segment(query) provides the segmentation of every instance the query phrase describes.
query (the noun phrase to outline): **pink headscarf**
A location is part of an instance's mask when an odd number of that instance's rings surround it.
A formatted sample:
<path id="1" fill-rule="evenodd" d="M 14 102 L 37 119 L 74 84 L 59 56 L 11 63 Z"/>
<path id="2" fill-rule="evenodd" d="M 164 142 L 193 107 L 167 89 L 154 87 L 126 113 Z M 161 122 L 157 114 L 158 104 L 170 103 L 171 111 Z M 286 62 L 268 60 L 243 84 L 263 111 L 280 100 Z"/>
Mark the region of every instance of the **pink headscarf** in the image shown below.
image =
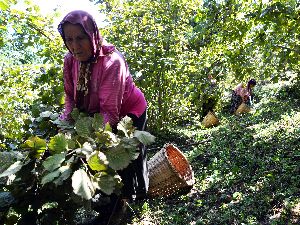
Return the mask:
<path id="1" fill-rule="evenodd" d="M 100 53 L 100 47 L 103 41 L 103 39 L 99 32 L 96 22 L 90 14 L 84 11 L 80 10 L 76 10 L 67 14 L 63 19 L 58 26 L 58 30 L 67 48 L 68 48 L 65 41 L 65 38 L 63 30 L 63 26 L 65 23 L 78 24 L 82 26 L 82 27 L 89 37 L 93 47 L 93 56 L 92 61 L 96 60 Z"/>

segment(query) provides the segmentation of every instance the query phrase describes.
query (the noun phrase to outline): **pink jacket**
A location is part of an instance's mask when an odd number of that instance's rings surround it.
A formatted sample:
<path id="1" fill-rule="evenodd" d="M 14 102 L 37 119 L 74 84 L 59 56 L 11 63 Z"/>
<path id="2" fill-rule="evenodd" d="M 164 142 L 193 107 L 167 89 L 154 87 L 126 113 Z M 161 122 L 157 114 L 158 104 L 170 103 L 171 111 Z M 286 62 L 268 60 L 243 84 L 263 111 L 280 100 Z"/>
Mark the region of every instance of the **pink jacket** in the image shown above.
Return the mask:
<path id="1" fill-rule="evenodd" d="M 247 88 L 244 87 L 242 83 L 238 84 L 235 88 L 235 91 L 237 95 L 241 96 L 244 102 L 246 102 L 248 99 L 250 95 L 249 90 L 248 92 Z"/>
<path id="2" fill-rule="evenodd" d="M 101 48 L 97 62 L 92 65 L 92 70 L 89 88 L 89 92 L 88 96 L 89 98 L 88 113 L 101 113 L 104 117 L 104 123 L 108 122 L 112 125 L 116 125 L 120 120 L 123 117 L 130 113 L 136 115 L 138 118 L 146 110 L 147 104 L 143 94 L 140 89 L 135 86 L 124 58 L 121 53 L 117 51 L 113 45 L 104 44 Z M 76 87 L 79 71 L 79 62 L 69 53 L 65 56 L 64 63 L 64 68 L 63 72 L 64 76 L 65 102 L 65 110 L 60 119 L 67 119 L 70 113 L 74 108 L 76 100 Z"/>

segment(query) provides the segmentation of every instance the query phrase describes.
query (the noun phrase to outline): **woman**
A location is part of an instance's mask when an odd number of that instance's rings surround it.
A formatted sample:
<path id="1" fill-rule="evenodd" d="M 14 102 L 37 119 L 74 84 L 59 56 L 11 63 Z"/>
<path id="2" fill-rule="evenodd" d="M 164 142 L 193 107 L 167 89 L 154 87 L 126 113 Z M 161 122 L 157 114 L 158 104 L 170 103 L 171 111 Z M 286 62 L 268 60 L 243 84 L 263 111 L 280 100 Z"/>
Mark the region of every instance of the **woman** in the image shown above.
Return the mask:
<path id="1" fill-rule="evenodd" d="M 130 74 L 127 64 L 123 56 L 112 44 L 108 44 L 102 37 L 92 16 L 85 11 L 77 10 L 69 13 L 65 16 L 58 26 L 58 30 L 66 46 L 69 51 L 66 55 L 64 61 L 64 69 L 65 109 L 60 119 L 70 119 L 70 114 L 74 107 L 91 115 L 95 113 L 100 113 L 104 118 L 104 123 L 108 122 L 115 132 L 117 123 L 126 115 L 132 118 L 134 126 L 139 130 L 144 130 L 146 122 L 146 110 L 147 104 L 143 94 L 135 85 Z M 120 171 L 120 175 L 124 184 L 122 192 L 122 198 L 131 200 L 138 196 L 145 196 L 148 189 L 148 176 L 146 152 L 143 146 L 140 150 L 140 156 L 124 170 Z"/>
<path id="2" fill-rule="evenodd" d="M 253 89 L 256 84 L 256 80 L 252 79 L 250 79 L 247 84 L 247 85 L 246 89 L 242 83 L 238 84 L 232 92 L 231 103 L 230 112 L 233 113 L 237 110 L 237 109 L 243 102 L 246 104 L 251 105 L 253 100 Z"/>

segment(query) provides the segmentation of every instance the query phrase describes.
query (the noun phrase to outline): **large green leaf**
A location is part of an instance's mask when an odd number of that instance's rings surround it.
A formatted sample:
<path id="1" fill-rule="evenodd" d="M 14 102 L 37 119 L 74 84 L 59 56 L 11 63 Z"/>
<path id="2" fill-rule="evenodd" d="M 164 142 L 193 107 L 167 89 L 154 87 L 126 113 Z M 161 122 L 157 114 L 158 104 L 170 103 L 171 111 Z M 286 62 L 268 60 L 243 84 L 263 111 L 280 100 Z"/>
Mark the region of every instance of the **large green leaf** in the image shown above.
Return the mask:
<path id="1" fill-rule="evenodd" d="M 139 155 L 139 141 L 135 138 L 127 138 L 125 137 L 121 139 L 120 145 L 124 148 L 128 155 L 130 160 L 135 160 Z"/>
<path id="2" fill-rule="evenodd" d="M 133 126 L 132 121 L 132 119 L 130 117 L 126 116 L 118 123 L 117 128 L 120 132 L 121 130 L 125 136 L 128 137 L 132 134 L 135 129 Z"/>
<path id="3" fill-rule="evenodd" d="M 44 166 L 45 170 L 52 172 L 54 170 L 61 166 L 61 165 L 64 161 L 66 156 L 66 153 L 59 153 L 61 154 L 56 154 L 52 156 L 50 156 L 46 159 L 45 160 L 42 164 Z"/>
<path id="4" fill-rule="evenodd" d="M 40 138 L 36 136 L 32 137 L 29 138 L 29 139 L 25 141 L 25 143 L 21 145 L 21 147 L 29 150 L 29 154 L 31 157 L 40 158 L 43 153 L 45 152 L 46 148 L 47 145 L 45 140 Z"/>
<path id="5" fill-rule="evenodd" d="M 55 154 L 67 151 L 68 149 L 68 142 L 64 134 L 60 133 L 51 138 L 50 141 L 48 145 L 49 149 L 51 153 L 51 154 Z"/>
<path id="6" fill-rule="evenodd" d="M 58 168 L 58 169 L 46 174 L 46 175 L 42 177 L 41 184 L 44 185 L 47 183 L 52 182 L 53 180 L 53 182 L 56 186 L 64 184 L 63 183 L 63 181 L 69 178 L 72 172 L 72 170 L 69 165 L 64 166 Z"/>
<path id="7" fill-rule="evenodd" d="M 25 157 L 19 152 L 15 151 L 5 151 L 1 152 L 0 150 L 0 173 L 4 172 L 5 170 L 15 162 L 21 159 Z"/>
<path id="8" fill-rule="evenodd" d="M 7 1 L 5 0 L 0 0 L 0 10 L 4 10 L 3 11 L 8 9 L 9 7 L 9 5 Z"/>
<path id="9" fill-rule="evenodd" d="M 73 132 L 74 130 L 74 126 L 70 121 L 66 120 L 62 120 L 59 118 L 56 119 L 51 122 L 56 125 L 63 131 L 68 131 Z"/>
<path id="10" fill-rule="evenodd" d="M 72 170 L 69 165 L 65 165 L 67 166 L 63 166 L 58 169 L 58 170 L 60 173 L 59 177 L 58 177 L 52 182 L 55 183 L 57 185 L 61 185 L 64 183 L 62 182 L 69 178 L 72 172 Z"/>
<path id="11" fill-rule="evenodd" d="M 120 144 L 120 145 L 110 148 L 109 150 L 105 152 L 105 154 L 109 163 L 109 165 L 112 169 L 117 170 L 121 170 L 127 167 L 132 160 L 136 158 L 135 157 L 136 155 L 131 152 L 132 151 L 125 148 Z M 135 151 L 137 151 L 137 148 L 134 148 Z"/>
<path id="12" fill-rule="evenodd" d="M 113 146 L 118 144 L 118 140 L 119 141 L 116 135 L 110 131 L 105 131 L 107 130 L 100 132 L 95 132 L 96 137 L 96 141 L 100 146 L 103 145 L 107 147 Z"/>
<path id="13" fill-rule="evenodd" d="M 145 145 L 148 145 L 154 142 L 155 142 L 155 136 L 151 135 L 149 132 L 136 130 L 134 133 L 134 137 L 136 137 L 139 141 Z"/>
<path id="14" fill-rule="evenodd" d="M 86 156 L 87 158 L 93 153 L 93 149 L 90 143 L 89 142 L 85 142 L 82 147 L 83 148 L 80 148 L 76 149 L 76 153 L 78 154 L 82 154 Z"/>
<path id="15" fill-rule="evenodd" d="M 49 173 L 48 173 L 44 176 L 42 177 L 41 184 L 44 185 L 47 183 L 51 182 L 52 181 L 57 177 L 60 175 L 60 171 L 58 170 L 54 170 L 56 171 L 53 171 Z"/>
<path id="16" fill-rule="evenodd" d="M 121 179 L 119 175 L 111 175 L 104 172 L 100 172 L 95 175 L 92 180 L 93 182 L 94 188 L 95 186 L 98 190 L 99 189 L 105 193 L 105 194 L 110 195 L 115 191 L 116 187 L 119 187 L 119 185 L 121 181 Z"/>
<path id="17" fill-rule="evenodd" d="M 8 208 L 9 208 L 10 205 L 15 202 L 15 199 L 13 195 L 11 194 L 13 193 L 7 192 L 0 192 L 0 207 L 1 209 Z"/>
<path id="18" fill-rule="evenodd" d="M 90 117 L 82 117 L 78 119 L 75 124 L 75 129 L 78 134 L 79 135 L 87 138 L 91 136 L 92 130 L 92 118 Z"/>
<path id="19" fill-rule="evenodd" d="M 92 170 L 98 171 L 102 171 L 107 169 L 108 162 L 106 157 L 105 154 L 99 151 L 94 151 L 89 157 L 87 160 L 87 162 L 89 166 Z"/>
<path id="20" fill-rule="evenodd" d="M 96 132 L 97 131 L 103 130 L 104 121 L 102 116 L 98 113 L 95 113 L 94 116 L 92 126 Z"/>
<path id="21" fill-rule="evenodd" d="M 78 195 L 82 197 L 83 199 L 90 200 L 93 196 L 95 193 L 95 189 L 89 177 L 85 171 L 81 169 L 80 169 L 76 171 L 75 171 L 72 177 L 72 182 L 73 192 Z"/>
<path id="22" fill-rule="evenodd" d="M 74 108 L 71 113 L 72 120 L 73 119 L 76 121 L 79 117 L 80 113 L 78 109 L 79 108 Z"/>
<path id="23" fill-rule="evenodd" d="M 2 173 L 0 174 L 0 178 L 3 177 L 9 176 L 16 173 L 17 172 L 21 169 L 24 164 L 20 161 L 18 161 L 13 164 L 7 169 Z"/>

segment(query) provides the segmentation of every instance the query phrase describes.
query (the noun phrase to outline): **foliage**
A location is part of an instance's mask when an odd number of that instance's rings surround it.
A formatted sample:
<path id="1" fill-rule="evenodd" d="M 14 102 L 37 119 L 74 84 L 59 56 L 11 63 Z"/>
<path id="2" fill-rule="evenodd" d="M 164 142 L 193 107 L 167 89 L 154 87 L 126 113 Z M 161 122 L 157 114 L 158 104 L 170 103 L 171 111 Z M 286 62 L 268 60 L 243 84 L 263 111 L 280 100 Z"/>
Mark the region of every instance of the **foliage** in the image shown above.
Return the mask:
<path id="1" fill-rule="evenodd" d="M 1 2 L 8 4 L 4 7 L 0 7 L 1 12 L 0 21 L 1 21 L 0 32 L 2 38 L 0 46 L 1 50 L 0 59 L 4 59 L 1 64 L 8 66 L 24 64 L 47 63 L 62 63 L 62 54 L 63 52 L 62 43 L 57 32 L 55 32 L 55 28 L 53 27 L 55 14 L 51 15 L 42 15 L 38 6 L 37 5 L 33 5 L 31 1 L 7 0 Z M 23 3 L 26 7 L 24 8 L 20 7 Z"/>
<path id="2" fill-rule="evenodd" d="M 200 58 L 208 64 L 210 70 L 214 72 L 220 80 L 227 81 L 221 84 L 227 89 L 229 88 L 228 84 L 235 83 L 252 77 L 261 80 L 271 80 L 276 82 L 281 79 L 288 79 L 286 71 L 292 71 L 298 74 L 299 68 L 298 64 L 299 58 L 298 49 L 299 37 L 299 26 L 296 24 L 299 16 L 299 3 L 296 1 L 243 1 L 227 0 L 225 1 L 204 1 L 203 7 L 199 9 L 198 13 L 194 18 L 194 28 L 189 37 L 191 45 L 201 53 Z"/>
<path id="3" fill-rule="evenodd" d="M 26 1 L 26 9 L 21 9 L 15 5 L 23 5 L 21 1 L 10 0 L 0 1 L 0 19 L 1 23 L 0 30 L 1 37 L 0 44 L 0 92 L 0 150 L 7 150 L 15 149 L 18 144 L 23 141 L 35 131 L 34 127 L 30 127 L 34 119 L 39 116 L 41 111 L 49 110 L 58 112 L 62 108 L 64 101 L 63 96 L 62 71 L 61 67 L 63 55 L 62 42 L 58 34 L 53 31 L 53 16 L 40 15 L 39 6 L 33 5 L 30 1 Z"/>
<path id="4" fill-rule="evenodd" d="M 299 27 L 297 22 L 299 14 L 299 3 L 293 0 L 285 1 L 237 1 L 233 0 L 217 1 L 156 1 L 141 0 L 133 1 L 97 1 L 102 11 L 108 15 L 108 21 L 110 25 L 101 31 L 111 42 L 115 44 L 124 52 L 138 84 L 145 93 L 149 104 L 150 130 L 162 130 L 170 126 L 178 125 L 178 122 L 201 114 L 203 103 L 209 101 L 206 92 L 210 82 L 206 82 L 208 76 L 213 75 L 217 82 L 218 88 L 214 95 L 217 102 L 215 110 L 219 111 L 227 92 L 238 83 L 253 78 L 260 80 L 271 80 L 275 82 L 281 79 L 288 79 L 287 72 L 299 73 L 298 63 Z"/>
<path id="5" fill-rule="evenodd" d="M 300 220 L 299 171 L 300 110 L 299 105 L 300 98 L 291 97 L 290 93 L 295 87 L 294 78 L 287 82 L 282 82 L 277 84 L 267 83 L 258 86 L 255 92 L 255 102 L 252 113 L 239 117 L 226 113 L 218 114 L 221 124 L 217 127 L 210 129 L 203 129 L 199 121 L 198 126 L 180 127 L 177 131 L 177 137 L 184 137 L 191 140 L 201 142 L 197 145 L 188 145 L 182 141 L 177 143 L 188 158 L 195 174 L 196 184 L 189 194 L 180 196 L 172 196 L 168 198 L 154 199 L 147 201 L 148 207 L 146 211 L 142 204 L 135 205 L 135 210 L 140 213 L 135 219 L 136 224 L 143 224 L 146 220 L 155 224 L 257 224 L 299 224 Z"/>
<path id="6" fill-rule="evenodd" d="M 149 111 L 149 128 L 160 136 L 166 134 L 156 146 L 172 140 L 180 143 L 187 135 L 189 140 L 183 143 L 211 140 L 200 146 L 192 145 L 189 154 L 199 182 L 194 194 L 164 201 L 151 202 L 141 210 L 157 224 L 180 224 L 187 221 L 198 224 L 229 224 L 233 223 L 258 224 L 287 224 L 297 220 L 299 203 L 298 166 L 299 118 L 298 112 L 300 79 L 299 72 L 299 1 L 293 0 L 254 1 L 239 0 L 206 0 L 200 1 L 172 0 L 104 1 L 97 1 L 100 10 L 106 14 L 109 26 L 101 29 L 101 33 L 124 53 L 136 82 L 146 95 Z M 54 122 L 61 110 L 64 102 L 63 96 L 62 75 L 63 44 L 52 21 L 59 14 L 41 15 L 39 8 L 27 0 L 25 10 L 16 9 L 17 0 L 0 0 L 0 149 L 3 153 L 3 170 L 7 168 L 9 162 L 21 159 L 10 150 L 19 150 L 20 143 L 26 142 L 28 149 L 34 149 L 27 157 L 43 157 L 35 162 L 24 165 L 21 170 L 25 175 L 19 182 L 20 186 L 37 183 L 31 172 L 37 164 L 48 176 L 43 180 L 44 188 L 61 182 L 69 184 L 67 188 L 61 185 L 56 186 L 58 195 L 54 197 L 50 192 L 38 197 L 52 199 L 54 203 L 60 199 L 71 198 L 66 193 L 74 193 L 65 158 L 58 168 L 46 170 L 40 162 L 50 152 L 58 157 L 71 146 L 64 134 L 57 135 L 57 126 Z M 236 118 L 227 114 L 225 106 L 231 88 L 240 82 L 244 82 L 250 78 L 256 78 L 262 86 L 255 105 L 256 112 L 245 117 Z M 217 87 L 213 95 L 218 102 L 215 109 L 222 122 L 221 126 L 208 130 L 202 130 L 199 117 L 205 102 L 211 98 L 207 94 L 210 84 L 207 79 L 210 74 L 216 79 Z M 91 184 L 79 180 L 74 185 L 76 192 L 88 198 L 93 192 Z M 94 127 L 79 128 L 81 146 L 79 151 L 85 159 L 91 147 L 81 142 Z M 101 164 L 99 153 L 91 154 L 89 169 L 102 170 L 107 164 Z M 61 215 L 55 207 L 48 207 L 50 203 L 44 205 L 44 218 Z M 64 208 L 66 217 L 71 216 L 77 205 L 72 201 L 65 201 Z M 33 184 L 25 200 L 36 199 Z M 27 203 L 20 206 L 18 213 L 23 214 L 28 211 Z M 109 145 L 111 136 L 101 136 L 97 138 Z M 4 194 L 7 204 L 12 204 L 10 195 Z M 100 183 L 101 187 L 108 192 L 113 188 Z M 66 124 L 59 124 L 65 130 L 74 129 Z M 124 136 L 127 128 L 123 126 L 118 129 Z M 117 148 L 128 159 L 132 156 Z M 118 168 L 123 166 L 117 161 L 112 166 Z M 175 204 L 177 208 L 168 209 L 168 204 Z M 37 202 L 31 207 L 38 208 L 42 205 Z M 78 170 L 77 174 L 86 177 L 82 170 Z M 280 85 L 289 80 L 292 85 Z M 90 124 L 89 120 L 84 119 L 83 124 Z M 28 213 L 26 217 L 30 220 L 32 215 Z M 114 160 L 114 155 L 105 156 Z M 54 160 L 48 163 L 55 167 Z M 177 125 L 183 125 L 178 132 Z"/>
<path id="7" fill-rule="evenodd" d="M 196 12 L 199 1 L 175 0 L 169 1 L 158 1 L 140 0 L 138 1 L 124 1 L 121 3 L 118 1 L 105 1 L 102 6 L 104 7 L 103 12 L 107 13 L 107 16 L 111 26 L 105 28 L 106 32 L 102 29 L 102 33 L 124 53 L 127 60 L 138 85 L 144 92 L 148 101 L 149 109 L 149 125 L 151 130 L 162 130 L 169 125 L 176 123 L 190 114 L 190 103 L 187 97 L 186 89 L 190 81 L 190 77 L 197 74 L 198 57 L 195 51 L 188 47 L 188 42 L 186 38 L 186 33 L 191 31 L 190 19 Z"/>
<path id="8" fill-rule="evenodd" d="M 59 67 L 56 67 L 44 65 L 37 65 L 33 66 L 23 65 L 17 66 L 16 64 L 13 68 L 7 67 L 3 68 L 0 80 L 0 133 L 0 148 L 5 150 L 14 149 L 16 145 L 23 141 L 34 132 L 36 134 L 42 135 L 38 131 L 42 132 L 42 131 L 46 132 L 46 128 L 48 125 L 48 132 L 51 126 L 48 122 L 34 124 L 40 120 L 39 116 L 41 111 L 50 110 L 54 112 L 59 112 L 64 104 L 61 72 Z M 44 133 L 44 135 L 51 135 L 51 133 Z M 58 83 L 62 85 L 55 85 Z"/>
<path id="9" fill-rule="evenodd" d="M 87 116 L 75 109 L 72 113 L 73 120 L 68 122 L 62 121 L 56 116 L 45 113 L 52 117 L 52 121 L 60 128 L 60 132 L 46 140 L 37 136 L 33 136 L 26 140 L 20 147 L 19 151 L 24 154 L 24 159 L 17 161 L 3 172 L 0 177 L 9 177 L 8 183 L 5 187 L 12 195 L 15 199 L 10 205 L 13 210 L 20 214 L 20 221 L 25 221 L 29 213 L 33 219 L 31 220 L 42 221 L 47 215 L 48 211 L 43 209 L 44 204 L 56 203 L 55 209 L 59 214 L 51 220 L 61 222 L 68 219 L 72 221 L 77 209 L 91 201 L 96 193 L 102 193 L 106 195 L 119 194 L 122 186 L 122 181 L 117 172 L 127 167 L 131 161 L 136 159 L 139 154 L 138 149 L 139 143 L 148 144 L 154 142 L 154 137 L 150 134 L 144 131 L 136 131 L 132 124 L 131 119 L 126 117 L 118 124 L 118 133 L 114 135 L 108 123 L 104 127 L 102 117 L 97 114 L 92 117 Z"/>

